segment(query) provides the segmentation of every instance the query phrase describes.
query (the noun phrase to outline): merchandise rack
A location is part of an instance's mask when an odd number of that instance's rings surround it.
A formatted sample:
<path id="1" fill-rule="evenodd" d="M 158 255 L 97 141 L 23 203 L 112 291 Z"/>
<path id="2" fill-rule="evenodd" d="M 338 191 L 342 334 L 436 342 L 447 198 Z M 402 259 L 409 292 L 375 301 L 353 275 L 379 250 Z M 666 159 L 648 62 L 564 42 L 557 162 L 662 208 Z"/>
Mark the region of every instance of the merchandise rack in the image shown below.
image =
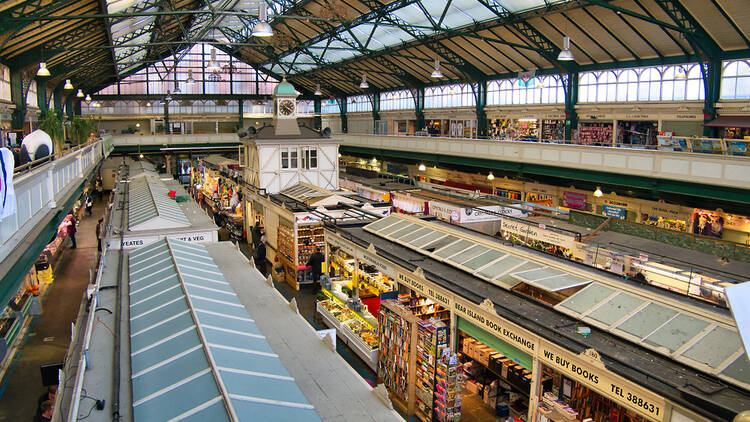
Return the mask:
<path id="1" fill-rule="evenodd" d="M 415 405 L 416 347 L 418 331 L 416 326 L 419 319 L 407 308 L 392 299 L 381 302 L 380 310 L 378 315 L 379 327 L 380 352 L 378 356 L 378 383 L 384 383 L 388 390 L 392 402 L 404 413 L 408 415 L 415 415 Z"/>

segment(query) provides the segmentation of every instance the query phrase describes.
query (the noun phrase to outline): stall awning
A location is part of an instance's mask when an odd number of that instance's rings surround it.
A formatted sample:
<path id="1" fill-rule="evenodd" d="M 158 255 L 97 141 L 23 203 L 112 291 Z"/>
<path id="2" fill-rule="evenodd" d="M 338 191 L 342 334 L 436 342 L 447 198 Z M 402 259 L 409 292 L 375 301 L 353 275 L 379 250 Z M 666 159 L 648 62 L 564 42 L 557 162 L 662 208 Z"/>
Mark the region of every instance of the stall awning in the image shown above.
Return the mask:
<path id="1" fill-rule="evenodd" d="M 727 127 L 746 128 L 750 128 L 750 116 L 720 116 L 715 119 L 703 125 L 705 126 L 710 127 Z"/>

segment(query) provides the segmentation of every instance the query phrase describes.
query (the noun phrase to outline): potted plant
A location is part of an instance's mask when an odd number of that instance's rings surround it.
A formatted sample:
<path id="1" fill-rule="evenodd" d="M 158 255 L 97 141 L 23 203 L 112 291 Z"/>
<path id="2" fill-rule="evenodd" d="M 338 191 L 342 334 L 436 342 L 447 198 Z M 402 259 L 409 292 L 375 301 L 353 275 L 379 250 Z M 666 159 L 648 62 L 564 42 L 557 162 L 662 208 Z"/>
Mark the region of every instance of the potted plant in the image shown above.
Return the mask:
<path id="1" fill-rule="evenodd" d="M 76 116 L 72 121 L 70 127 L 70 131 L 71 139 L 75 145 L 80 145 L 85 144 L 91 134 L 95 129 L 96 125 L 96 121 L 91 118 L 83 118 Z"/>
<path id="2" fill-rule="evenodd" d="M 62 155 L 64 144 L 64 131 L 62 122 L 54 112 L 48 112 L 39 125 L 39 129 L 47 133 L 54 143 L 54 154 L 58 157 Z"/>

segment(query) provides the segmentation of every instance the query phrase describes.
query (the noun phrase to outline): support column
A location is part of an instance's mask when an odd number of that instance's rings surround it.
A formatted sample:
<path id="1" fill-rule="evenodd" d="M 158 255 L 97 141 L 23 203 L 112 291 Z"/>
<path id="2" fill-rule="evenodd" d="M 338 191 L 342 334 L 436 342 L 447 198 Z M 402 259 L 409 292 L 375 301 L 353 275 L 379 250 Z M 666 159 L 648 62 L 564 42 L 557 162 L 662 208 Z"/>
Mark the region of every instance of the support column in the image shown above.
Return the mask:
<path id="1" fill-rule="evenodd" d="M 57 115 L 58 119 L 62 120 L 63 114 L 63 91 L 61 86 L 57 86 L 54 92 L 53 99 L 53 106 L 54 110 Z"/>
<path id="2" fill-rule="evenodd" d="M 565 92 L 565 140 L 571 140 L 571 135 L 573 130 L 577 130 L 578 122 L 578 116 L 575 108 L 578 99 L 579 83 L 579 73 L 577 72 L 569 72 L 564 82 Z"/>
<path id="3" fill-rule="evenodd" d="M 40 110 L 40 119 L 45 117 L 48 111 L 47 92 L 47 83 L 48 77 L 40 77 L 38 76 L 35 78 L 37 86 L 37 98 L 38 106 Z"/>
<path id="4" fill-rule="evenodd" d="M 239 100 L 238 101 L 238 126 L 240 129 L 244 127 L 244 119 L 243 100 L 241 99 Z"/>
<path id="5" fill-rule="evenodd" d="M 708 63 L 701 64 L 708 67 L 707 71 L 703 72 L 704 76 L 705 97 L 704 108 L 704 124 L 709 122 L 717 117 L 716 106 L 720 96 L 721 80 L 722 62 L 719 58 L 710 60 Z M 718 137 L 718 128 L 704 126 L 703 132 L 703 136 L 710 137 Z"/>
<path id="6" fill-rule="evenodd" d="M 82 101 L 78 100 L 77 99 L 74 103 L 74 105 L 73 110 L 75 115 L 80 116 L 82 115 L 82 111 L 81 109 L 82 105 Z"/>
<path id="7" fill-rule="evenodd" d="M 373 133 L 377 133 L 377 126 L 380 120 L 380 94 L 381 93 L 377 92 L 373 94 L 372 103 L 373 128 Z"/>
<path id="8" fill-rule="evenodd" d="M 484 138 L 488 136 L 488 122 L 485 108 L 487 103 L 487 80 L 481 80 L 477 82 L 477 88 L 476 97 L 477 101 L 476 105 L 477 127 L 477 137 L 481 137 Z"/>
<path id="9" fill-rule="evenodd" d="M 319 97 L 314 100 L 314 127 L 317 131 L 322 129 L 322 119 L 321 115 L 322 109 L 322 101 Z"/>
<path id="10" fill-rule="evenodd" d="M 66 113 L 69 120 L 73 120 L 74 117 L 73 102 L 74 95 L 75 94 L 71 93 L 67 95 L 65 109 L 66 109 Z"/>
<path id="11" fill-rule="evenodd" d="M 426 127 L 426 123 L 424 113 L 424 100 L 425 94 L 424 87 L 420 87 L 415 92 L 415 104 L 416 126 L 416 130 L 420 131 Z"/>
<path id="12" fill-rule="evenodd" d="M 15 108 L 12 114 L 11 125 L 12 129 L 17 130 L 22 130 L 27 111 L 25 93 L 23 86 L 23 81 L 22 70 L 19 68 L 11 68 L 10 71 L 11 95 L 11 100 L 15 106 Z"/>
<path id="13" fill-rule="evenodd" d="M 347 101 L 346 103 L 347 98 L 346 97 L 342 97 L 339 99 L 340 103 L 340 107 L 341 129 L 341 133 L 348 133 L 347 110 Z"/>
<path id="14" fill-rule="evenodd" d="M 171 126 L 169 120 L 169 112 L 168 103 L 166 100 L 164 103 L 164 120 L 165 134 L 169 135 L 170 133 L 171 135 Z"/>

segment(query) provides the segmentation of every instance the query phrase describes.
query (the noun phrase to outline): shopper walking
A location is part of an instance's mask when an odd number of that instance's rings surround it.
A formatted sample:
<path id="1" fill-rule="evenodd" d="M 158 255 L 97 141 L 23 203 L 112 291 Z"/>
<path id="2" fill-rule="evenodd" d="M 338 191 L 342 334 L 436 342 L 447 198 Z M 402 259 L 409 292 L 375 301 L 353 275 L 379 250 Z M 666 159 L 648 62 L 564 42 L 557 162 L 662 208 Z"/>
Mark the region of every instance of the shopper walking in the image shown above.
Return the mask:
<path id="1" fill-rule="evenodd" d="M 72 245 L 71 249 L 75 249 L 77 248 L 76 239 L 75 234 L 76 236 L 77 229 L 76 224 L 77 222 L 74 214 L 72 211 L 68 214 L 71 216 L 70 224 L 71 223 L 69 231 L 69 235 L 71 239 Z"/>
<path id="2" fill-rule="evenodd" d="M 90 194 L 87 194 L 85 198 L 85 204 L 86 214 L 91 217 L 92 213 L 93 203 L 93 199 Z"/>
<path id="3" fill-rule="evenodd" d="M 103 225 L 103 218 L 100 218 L 97 223 L 96 230 L 97 248 L 98 252 L 101 252 L 102 250 L 101 246 L 104 228 Z"/>
<path id="4" fill-rule="evenodd" d="M 320 246 L 317 246 L 315 252 L 311 256 L 306 264 L 309 267 L 311 267 L 311 273 L 313 281 L 313 292 L 316 293 L 320 291 L 321 289 L 320 279 L 323 272 L 322 266 L 325 261 L 325 257 L 321 251 Z"/>
<path id="5" fill-rule="evenodd" d="M 268 276 L 267 270 L 266 249 L 266 236 L 261 236 L 259 241 L 255 248 L 256 248 L 254 258 L 256 267 L 261 273 L 264 277 Z"/>
<path id="6" fill-rule="evenodd" d="M 53 410 L 54 404 L 51 400 L 46 400 L 40 405 L 39 414 L 34 419 L 35 421 L 42 422 L 47 422 L 51 421 Z"/>
<path id="7" fill-rule="evenodd" d="M 262 231 L 259 220 L 260 219 L 256 220 L 255 224 L 252 229 L 252 238 L 253 246 L 257 248 L 257 246 L 260 241 L 260 239 L 262 235 Z"/>

